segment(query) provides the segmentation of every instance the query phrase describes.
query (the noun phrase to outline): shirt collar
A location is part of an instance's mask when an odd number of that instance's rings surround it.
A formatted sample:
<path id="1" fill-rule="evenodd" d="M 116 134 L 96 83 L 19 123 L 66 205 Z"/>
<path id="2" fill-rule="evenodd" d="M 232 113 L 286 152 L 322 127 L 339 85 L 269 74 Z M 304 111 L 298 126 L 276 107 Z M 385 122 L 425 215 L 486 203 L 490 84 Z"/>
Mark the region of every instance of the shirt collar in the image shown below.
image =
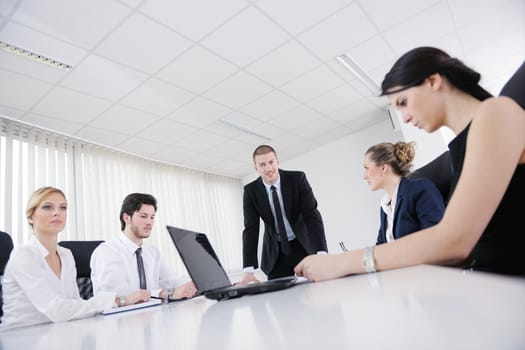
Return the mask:
<path id="1" fill-rule="evenodd" d="M 37 248 L 38 252 L 40 253 L 43 258 L 47 257 L 50 253 L 44 245 L 37 239 L 35 235 L 33 235 L 30 239 L 30 243 Z M 56 250 L 61 258 L 63 255 L 64 249 L 66 249 L 57 244 Z"/>
<path id="2" fill-rule="evenodd" d="M 135 253 L 137 249 L 141 247 L 142 246 L 139 246 L 132 241 L 122 232 L 119 236 L 120 241 L 122 242 L 124 246 L 128 251 L 132 256 Z"/>
<path id="3" fill-rule="evenodd" d="M 276 183 L 272 185 L 270 185 L 264 182 L 264 180 L 262 181 L 265 187 L 266 191 L 268 194 L 271 193 L 271 187 L 274 186 L 279 193 L 280 191 L 280 177 L 279 177 Z"/>

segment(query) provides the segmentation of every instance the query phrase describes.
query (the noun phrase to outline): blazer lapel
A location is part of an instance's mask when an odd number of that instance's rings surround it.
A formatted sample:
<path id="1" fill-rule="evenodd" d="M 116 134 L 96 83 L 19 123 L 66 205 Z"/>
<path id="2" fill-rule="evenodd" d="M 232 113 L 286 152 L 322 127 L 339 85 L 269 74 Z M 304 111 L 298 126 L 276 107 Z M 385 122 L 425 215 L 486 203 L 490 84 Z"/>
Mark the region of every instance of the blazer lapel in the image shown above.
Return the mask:
<path id="1" fill-rule="evenodd" d="M 288 179 L 286 175 L 283 171 L 279 170 L 281 189 L 281 193 L 284 206 L 286 215 L 289 221 L 291 217 L 291 215 L 290 217 L 292 210 L 292 201 L 291 199 L 293 198 L 292 187 L 291 185 L 287 183 Z"/>
<path id="2" fill-rule="evenodd" d="M 264 221 L 270 222 L 273 223 L 273 217 L 267 192 L 265 187 L 261 178 L 259 177 L 257 185 L 255 189 L 256 193 L 256 197 L 257 197 L 261 204 L 261 208 L 262 212 L 260 214 Z"/>
<path id="3" fill-rule="evenodd" d="M 393 227 L 395 228 L 396 221 L 401 207 L 406 190 L 406 185 L 408 180 L 406 178 L 402 177 L 397 191 L 397 195 L 393 220 Z"/>

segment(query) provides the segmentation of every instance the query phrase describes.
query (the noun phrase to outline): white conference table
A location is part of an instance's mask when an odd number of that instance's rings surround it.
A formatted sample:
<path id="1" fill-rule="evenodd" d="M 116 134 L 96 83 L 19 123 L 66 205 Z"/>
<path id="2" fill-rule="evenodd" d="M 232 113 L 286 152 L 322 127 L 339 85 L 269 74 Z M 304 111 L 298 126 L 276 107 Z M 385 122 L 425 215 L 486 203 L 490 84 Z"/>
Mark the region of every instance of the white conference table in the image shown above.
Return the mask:
<path id="1" fill-rule="evenodd" d="M 366 275 L 352 276 L 336 280 L 316 283 L 304 283 L 285 290 L 218 302 L 201 297 L 190 300 L 106 316 L 99 316 L 57 324 L 48 324 L 0 332 L 0 349 L 100 350 L 169 349 L 386 349 L 525 349 L 525 278 L 515 278 L 434 266 L 418 266 Z"/>

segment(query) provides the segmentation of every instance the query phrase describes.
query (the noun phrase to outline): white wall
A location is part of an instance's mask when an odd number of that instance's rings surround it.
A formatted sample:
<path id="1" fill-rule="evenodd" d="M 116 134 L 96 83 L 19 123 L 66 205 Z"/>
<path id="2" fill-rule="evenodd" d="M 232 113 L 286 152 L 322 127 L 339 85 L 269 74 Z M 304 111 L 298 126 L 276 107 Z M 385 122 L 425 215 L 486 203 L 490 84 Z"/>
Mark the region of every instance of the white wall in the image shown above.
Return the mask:
<path id="1" fill-rule="evenodd" d="M 328 245 L 329 252 L 340 252 L 338 241 L 343 241 L 348 249 L 358 248 L 375 243 L 379 226 L 379 201 L 384 192 L 371 192 L 363 178 L 363 162 L 364 152 L 371 146 L 380 142 L 397 141 L 402 139 L 402 134 L 393 130 L 390 121 L 386 120 L 369 128 L 336 141 L 294 159 L 280 162 L 281 168 L 285 169 L 305 171 L 319 204 L 319 209 L 323 217 Z"/>
<path id="2" fill-rule="evenodd" d="M 281 160 L 280 168 L 290 170 L 301 170 L 305 172 L 318 201 L 318 206 L 324 221 L 329 252 L 335 253 L 340 251 L 338 241 L 343 241 L 348 249 L 357 249 L 368 245 L 375 244 L 379 227 L 379 202 L 384 192 L 380 191 L 372 192 L 363 178 L 363 163 L 364 153 L 370 146 L 382 142 L 395 142 L 400 140 L 416 142 L 416 157 L 413 170 L 424 165 L 446 150 L 446 137 L 441 130 L 429 135 L 428 133 L 397 121 L 394 129 L 391 121 L 387 119 L 383 122 L 377 124 L 298 157 L 285 161 Z M 254 180 L 257 176 L 256 172 L 243 178 L 243 185 Z"/>

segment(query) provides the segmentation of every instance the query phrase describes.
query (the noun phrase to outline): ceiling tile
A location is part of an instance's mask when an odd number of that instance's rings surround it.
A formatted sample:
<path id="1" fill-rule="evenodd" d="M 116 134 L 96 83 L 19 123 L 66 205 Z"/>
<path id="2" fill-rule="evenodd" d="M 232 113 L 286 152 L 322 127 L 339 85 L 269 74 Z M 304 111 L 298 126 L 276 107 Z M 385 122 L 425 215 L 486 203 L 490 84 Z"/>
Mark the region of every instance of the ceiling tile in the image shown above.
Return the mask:
<path id="1" fill-rule="evenodd" d="M 367 0 L 365 1 L 360 1 L 360 4 L 371 19 L 380 30 L 385 30 L 390 28 L 394 25 L 399 24 L 413 16 L 441 1 L 442 0 L 417 0 L 419 1 L 409 0 L 388 1 L 380 0 Z"/>
<path id="2" fill-rule="evenodd" d="M 205 96 L 212 100 L 235 109 L 247 104 L 264 95 L 270 91 L 271 87 L 254 77 L 242 71 L 227 79 L 205 93 Z M 248 86 L 251 88 L 246 88 Z"/>
<path id="3" fill-rule="evenodd" d="M 37 104 L 33 109 L 34 112 L 56 118 L 73 121 L 83 124 L 88 122 L 110 107 L 111 103 L 105 100 L 99 98 L 93 97 L 60 87 L 56 87 Z"/>
<path id="4" fill-rule="evenodd" d="M 207 50 L 199 46 L 194 46 L 163 69 L 157 75 L 158 77 L 169 81 L 177 85 L 182 86 L 189 90 L 197 93 L 201 93 L 210 88 L 214 85 L 231 75 L 238 70 L 237 67 Z"/>
<path id="5" fill-rule="evenodd" d="M 383 111 L 377 111 L 379 112 L 369 114 L 364 118 L 357 118 L 345 124 L 346 127 L 354 131 L 358 131 L 366 128 L 389 119 L 388 114 Z"/>
<path id="6" fill-rule="evenodd" d="M 326 131 L 321 132 L 315 136 L 315 141 L 319 143 L 320 144 L 327 144 L 335 141 L 352 133 L 352 130 L 342 125 L 338 125 L 336 128 L 330 129 Z"/>
<path id="7" fill-rule="evenodd" d="M 119 2 L 127 5 L 131 7 L 136 7 L 144 1 L 142 0 L 116 0 Z"/>
<path id="8" fill-rule="evenodd" d="M 364 42 L 349 50 L 348 54 L 365 72 L 375 68 L 396 59 L 397 57 L 389 45 L 382 37 L 378 35 Z"/>
<path id="9" fill-rule="evenodd" d="M 142 139 L 137 137 L 132 137 L 118 145 L 117 147 L 123 151 L 143 157 L 148 157 L 152 154 L 154 154 L 158 152 L 166 147 L 166 145 L 160 143 Z"/>
<path id="10" fill-rule="evenodd" d="M 211 166 L 225 160 L 216 156 L 210 155 L 207 153 L 202 153 L 188 158 L 184 160 L 185 166 L 188 166 L 192 168 L 201 169 L 206 169 L 206 170 Z"/>
<path id="11" fill-rule="evenodd" d="M 522 13 L 522 18 L 525 11 L 525 3 L 521 0 L 510 0 L 488 1 L 483 1 L 483 6 L 479 6 L 479 1 L 473 0 L 448 0 L 447 3 L 451 10 L 452 16 L 456 25 L 460 27 L 481 21 L 491 20 L 492 18 L 497 17 L 505 13 Z M 472 8 L 476 8 L 475 12 Z"/>
<path id="12" fill-rule="evenodd" d="M 374 26 L 361 10 L 357 4 L 353 4 L 344 9 L 315 26 L 299 36 L 298 39 L 319 56 L 323 60 L 330 59 L 340 55 L 356 45 L 365 41 L 376 35 L 377 32 Z M 352 33 L 352 35 L 347 35 L 347 33 Z"/>
<path id="13" fill-rule="evenodd" d="M 94 143 L 111 147 L 114 147 L 119 144 L 126 140 L 129 137 L 114 130 L 112 131 L 105 130 L 99 129 L 92 127 L 86 126 L 80 130 L 75 133 L 76 136 L 87 141 Z"/>
<path id="14" fill-rule="evenodd" d="M 65 78 L 62 83 L 64 86 L 96 96 L 113 100 L 119 99 L 134 89 L 146 79 L 146 75 L 121 65 L 119 65 L 96 55 L 90 55 Z"/>
<path id="15" fill-rule="evenodd" d="M 47 57 L 74 66 L 88 53 L 84 50 L 57 39 L 21 25 L 11 22 L 4 27 L 0 33 L 1 40 L 30 51 Z"/>
<path id="16" fill-rule="evenodd" d="M 367 115 L 371 114 L 375 114 L 381 111 L 387 113 L 386 111 L 379 108 L 368 100 L 364 98 L 356 101 L 349 105 L 334 111 L 328 115 L 329 118 L 334 120 L 340 123 L 347 123 L 353 120 L 358 119 L 366 118 Z"/>
<path id="17" fill-rule="evenodd" d="M 25 112 L 24 111 L 24 110 L 12 108 L 7 106 L 0 105 L 0 116 L 4 116 L 16 119 L 21 119 L 21 118 Z"/>
<path id="18" fill-rule="evenodd" d="M 222 143 L 217 145 L 211 149 L 210 148 L 209 154 L 217 156 L 223 158 L 230 158 L 234 157 L 239 154 L 253 151 L 253 147 L 245 143 L 235 140 L 230 139 Z"/>
<path id="19" fill-rule="evenodd" d="M 231 109 L 218 104 L 212 101 L 202 98 L 196 98 L 179 109 L 168 117 L 171 119 L 196 127 L 204 127 L 212 123 L 231 112 Z"/>
<path id="20" fill-rule="evenodd" d="M 150 156 L 155 160 L 157 160 L 173 164 L 181 164 L 184 160 L 196 155 L 197 153 L 194 151 L 189 150 L 179 146 L 169 146 L 164 149 Z"/>
<path id="21" fill-rule="evenodd" d="M 120 105 L 115 105 L 100 115 L 100 116 L 90 123 L 90 126 L 100 129 L 110 130 L 114 130 L 126 135 L 133 135 L 139 132 L 159 119 L 157 116 L 143 112 Z"/>
<path id="22" fill-rule="evenodd" d="M 401 24 L 384 32 L 383 35 L 399 56 L 412 48 L 419 46 L 427 46 L 436 40 L 448 34 L 454 30 L 454 25 L 446 3 L 441 2 L 436 5 L 405 21 Z M 418 31 L 413 29 L 418 27 Z"/>
<path id="23" fill-rule="evenodd" d="M 171 120 L 164 119 L 156 122 L 140 131 L 138 135 L 142 138 L 152 141 L 154 141 L 168 145 L 173 144 L 177 142 L 196 131 L 196 128 L 185 125 Z"/>
<path id="24" fill-rule="evenodd" d="M 346 6 L 353 1 L 349 0 L 326 0 L 322 1 L 312 0 L 288 0 L 286 1 L 274 0 L 257 1 L 257 6 L 277 21 L 288 31 L 293 34 L 297 34 L 317 23 L 328 16 Z"/>
<path id="25" fill-rule="evenodd" d="M 291 110 L 281 114 L 276 118 L 270 122 L 271 124 L 281 128 L 288 131 L 292 131 L 299 125 L 321 118 L 322 116 L 319 112 L 312 109 L 304 105 L 300 105 L 295 108 Z"/>
<path id="26" fill-rule="evenodd" d="M 339 124 L 327 118 L 323 117 L 303 124 L 295 129 L 294 132 L 298 135 L 305 138 L 315 139 L 316 136 L 323 133 L 336 128 L 340 125 Z"/>
<path id="27" fill-rule="evenodd" d="M 337 109 L 350 104 L 354 101 L 361 99 L 363 97 L 350 85 L 345 84 L 322 95 L 308 102 L 307 104 L 318 111 L 327 114 Z"/>
<path id="28" fill-rule="evenodd" d="M 220 174 L 223 174 L 240 178 L 251 172 L 249 169 L 252 169 L 248 163 L 249 162 L 242 162 L 235 160 L 230 160 L 226 159 L 219 162 L 208 168 L 209 171 Z"/>
<path id="29" fill-rule="evenodd" d="M 177 144 L 187 149 L 198 152 L 202 152 L 206 151 L 223 142 L 227 140 L 227 139 L 223 137 L 206 131 L 200 130 L 181 140 Z"/>
<path id="30" fill-rule="evenodd" d="M 83 127 L 83 124 L 74 121 L 55 118 L 50 117 L 34 113 L 30 113 L 25 116 L 23 120 L 34 125 L 52 130 L 62 134 L 73 135 Z"/>
<path id="31" fill-rule="evenodd" d="M 203 40 L 201 44 L 227 59 L 240 66 L 245 66 L 262 56 L 291 38 L 285 32 L 254 8 L 250 7 L 240 13 L 236 16 Z"/>
<path id="32" fill-rule="evenodd" d="M 122 24 L 96 48 L 95 52 L 101 55 L 148 73 L 154 73 L 163 67 L 191 45 L 189 41 L 185 39 L 171 30 L 139 14 L 134 14 Z"/>
<path id="33" fill-rule="evenodd" d="M 121 100 L 121 103 L 151 113 L 163 116 L 171 113 L 194 97 L 194 95 L 186 91 L 164 82 L 157 79 L 148 80 Z"/>
<path id="34" fill-rule="evenodd" d="M 21 1 L 12 18 L 19 23 L 25 25 L 84 48 L 91 48 L 106 35 L 107 32 L 115 27 L 130 11 L 127 7 L 116 2 L 109 2 L 105 0 L 75 1 L 65 0 L 48 0 L 44 1 L 36 0 L 30 0 L 26 1 Z"/>
<path id="35" fill-rule="evenodd" d="M 19 0 L 2 0 L 0 3 L 0 15 L 4 16 L 8 16 L 12 10 L 13 10 L 15 5 L 18 1 Z"/>
<path id="36" fill-rule="evenodd" d="M 333 73 L 327 68 L 322 66 L 284 85 L 281 89 L 282 90 L 290 95 L 303 102 L 314 98 L 341 85 L 345 82 Z"/>
<path id="37" fill-rule="evenodd" d="M 278 87 L 304 73 L 320 65 L 320 61 L 295 40 L 293 40 L 278 48 L 247 67 L 246 70 L 252 73 L 261 79 L 277 87 Z"/>
<path id="38" fill-rule="evenodd" d="M 18 109 L 23 109 L 25 110 L 30 108 L 51 88 L 50 84 L 26 77 L 0 69 L 0 105 L 2 105 Z"/>
<path id="39" fill-rule="evenodd" d="M 487 47 L 489 52 L 491 50 L 490 45 L 492 44 L 500 46 L 507 42 L 509 47 L 516 49 L 525 47 L 525 27 L 523 24 L 525 21 L 525 15 L 520 16 L 504 11 L 496 12 L 489 18 L 481 18 L 474 21 L 461 27 L 458 31 L 459 36 L 464 46 L 466 53 L 483 46 Z M 522 13 L 525 12 L 525 1 L 523 6 Z"/>
<path id="40" fill-rule="evenodd" d="M 265 121 L 271 119 L 280 113 L 287 111 L 297 106 L 298 102 L 286 95 L 279 91 L 275 90 L 268 94 L 241 108 L 241 110 L 247 114 L 255 117 L 261 120 Z"/>
<path id="41" fill-rule="evenodd" d="M 219 1 L 211 0 L 179 0 L 175 1 L 167 0 L 149 0 L 140 9 L 140 10 L 161 22 L 196 41 L 209 33 L 246 6 L 246 2 L 242 0 L 223 0 Z"/>

